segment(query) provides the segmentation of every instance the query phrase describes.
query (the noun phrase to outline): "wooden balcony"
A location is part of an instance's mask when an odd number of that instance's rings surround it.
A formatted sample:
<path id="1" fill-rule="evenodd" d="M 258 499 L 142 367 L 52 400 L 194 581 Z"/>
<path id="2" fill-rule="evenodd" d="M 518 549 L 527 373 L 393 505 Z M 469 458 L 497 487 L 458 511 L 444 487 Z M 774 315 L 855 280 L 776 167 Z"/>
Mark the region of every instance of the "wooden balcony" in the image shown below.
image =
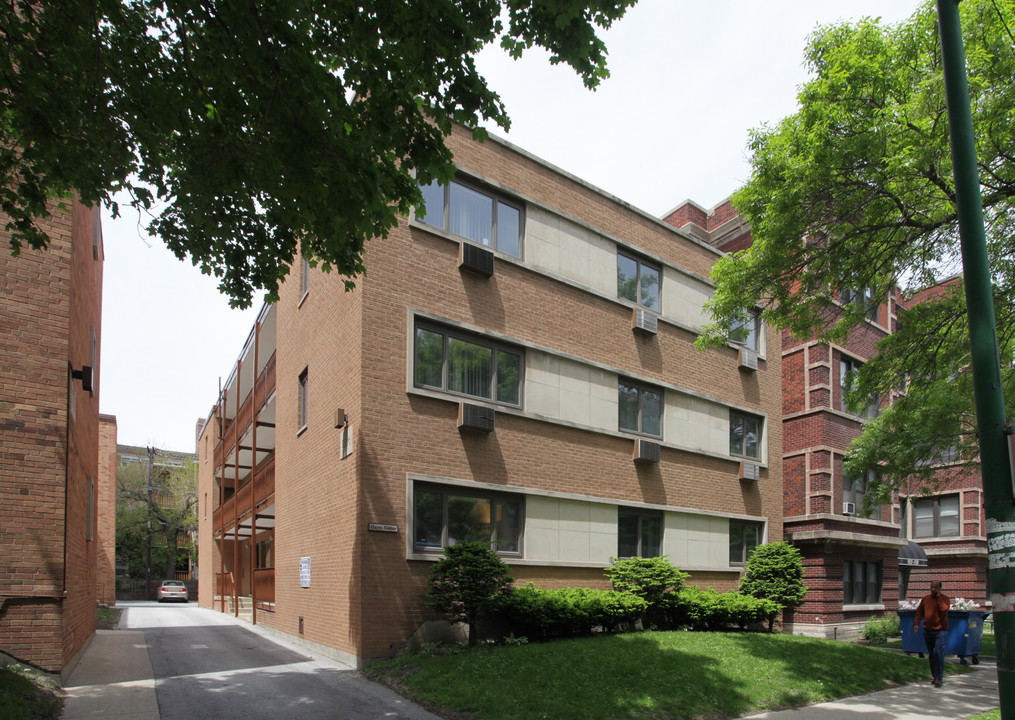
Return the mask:
<path id="1" fill-rule="evenodd" d="M 255 384 L 254 391 L 254 407 L 259 411 L 263 407 L 266 400 L 270 398 L 275 389 L 276 379 L 276 375 L 275 370 L 276 366 L 275 353 L 273 352 L 264 369 L 259 376 Z"/>
<path id="2" fill-rule="evenodd" d="M 218 532 L 232 525 L 234 520 L 244 518 L 271 498 L 275 491 L 275 485 L 274 452 L 255 471 L 252 482 L 248 482 L 240 487 L 238 491 L 215 510 L 213 514 L 213 530 Z"/>
<path id="3" fill-rule="evenodd" d="M 225 573 L 215 573 L 216 589 L 215 595 L 223 597 L 230 596 L 233 594 L 233 578 L 232 573 L 227 572 Z"/>

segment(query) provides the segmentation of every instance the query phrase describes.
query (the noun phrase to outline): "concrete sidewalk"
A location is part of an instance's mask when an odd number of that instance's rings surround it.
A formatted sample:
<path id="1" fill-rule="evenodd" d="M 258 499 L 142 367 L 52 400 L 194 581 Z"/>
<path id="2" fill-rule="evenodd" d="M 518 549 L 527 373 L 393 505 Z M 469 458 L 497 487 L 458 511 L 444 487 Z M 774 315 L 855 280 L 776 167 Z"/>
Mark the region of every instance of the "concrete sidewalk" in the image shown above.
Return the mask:
<path id="1" fill-rule="evenodd" d="M 62 718 L 68 720 L 103 718 L 109 720 L 160 720 L 152 669 L 144 632 L 140 630 L 99 630 L 65 685 L 66 700 Z M 883 720 L 959 720 L 998 707 L 997 671 L 993 661 L 986 660 L 963 675 L 948 675 L 942 688 L 935 688 L 926 682 L 799 708 L 749 716 L 757 720 Z"/>
<path id="2" fill-rule="evenodd" d="M 959 720 L 999 707 L 996 664 L 990 660 L 984 660 L 962 675 L 946 675 L 943 687 L 935 688 L 929 684 L 930 672 L 926 682 L 898 687 L 876 692 L 790 710 L 776 711 L 750 716 L 754 720 L 895 720 Z"/>
<path id="3" fill-rule="evenodd" d="M 65 685 L 66 697 L 62 718 L 66 720 L 77 720 L 85 718 L 103 718 L 109 720 L 159 720 L 160 716 L 156 698 L 155 685 L 144 632 L 139 630 L 98 630 Z"/>

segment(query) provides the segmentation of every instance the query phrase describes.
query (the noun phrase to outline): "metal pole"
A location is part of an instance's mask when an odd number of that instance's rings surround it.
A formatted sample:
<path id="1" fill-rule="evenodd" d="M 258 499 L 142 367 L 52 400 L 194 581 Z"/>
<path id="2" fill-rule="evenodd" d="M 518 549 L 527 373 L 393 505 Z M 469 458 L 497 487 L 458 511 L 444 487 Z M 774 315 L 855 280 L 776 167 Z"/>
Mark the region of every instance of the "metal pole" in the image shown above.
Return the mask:
<path id="1" fill-rule="evenodd" d="M 993 609 L 1001 717 L 1006 720 L 1015 719 L 1015 646 L 1008 641 L 1015 637 L 1015 563 L 1015 510 L 1009 461 L 991 280 L 984 228 L 976 152 L 968 92 L 958 0 L 937 0 L 952 157 L 955 176 L 957 206 L 970 337 L 972 367 L 987 525 L 989 576 Z"/>

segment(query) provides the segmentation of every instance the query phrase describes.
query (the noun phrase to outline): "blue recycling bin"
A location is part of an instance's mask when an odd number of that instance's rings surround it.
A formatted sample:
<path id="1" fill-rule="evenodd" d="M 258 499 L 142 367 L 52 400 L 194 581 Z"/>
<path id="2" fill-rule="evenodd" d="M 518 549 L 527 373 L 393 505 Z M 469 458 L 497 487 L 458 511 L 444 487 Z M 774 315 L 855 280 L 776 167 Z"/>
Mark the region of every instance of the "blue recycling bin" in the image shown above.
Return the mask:
<path id="1" fill-rule="evenodd" d="M 983 622 L 991 613 L 984 611 L 964 611 L 950 610 L 948 614 L 949 622 L 945 653 L 959 656 L 961 664 L 966 664 L 966 658 L 970 656 L 973 664 L 978 664 L 982 640 Z M 927 650 L 923 634 L 923 625 L 922 620 L 916 633 L 913 632 L 913 622 L 916 614 L 916 610 L 898 610 L 902 635 L 903 651 L 908 654 L 917 653 L 922 657 Z"/>

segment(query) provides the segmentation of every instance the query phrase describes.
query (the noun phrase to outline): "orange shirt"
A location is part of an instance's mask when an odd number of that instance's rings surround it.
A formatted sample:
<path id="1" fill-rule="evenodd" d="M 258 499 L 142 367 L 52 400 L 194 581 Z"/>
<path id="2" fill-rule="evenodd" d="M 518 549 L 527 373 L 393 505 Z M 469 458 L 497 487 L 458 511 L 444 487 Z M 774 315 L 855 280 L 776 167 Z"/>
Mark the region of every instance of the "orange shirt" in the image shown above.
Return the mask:
<path id="1" fill-rule="evenodd" d="M 916 612 L 914 623 L 918 625 L 922 618 L 924 622 L 924 628 L 930 630 L 943 630 L 948 628 L 948 611 L 950 604 L 950 599 L 942 593 L 935 598 L 931 593 L 922 598 Z"/>

